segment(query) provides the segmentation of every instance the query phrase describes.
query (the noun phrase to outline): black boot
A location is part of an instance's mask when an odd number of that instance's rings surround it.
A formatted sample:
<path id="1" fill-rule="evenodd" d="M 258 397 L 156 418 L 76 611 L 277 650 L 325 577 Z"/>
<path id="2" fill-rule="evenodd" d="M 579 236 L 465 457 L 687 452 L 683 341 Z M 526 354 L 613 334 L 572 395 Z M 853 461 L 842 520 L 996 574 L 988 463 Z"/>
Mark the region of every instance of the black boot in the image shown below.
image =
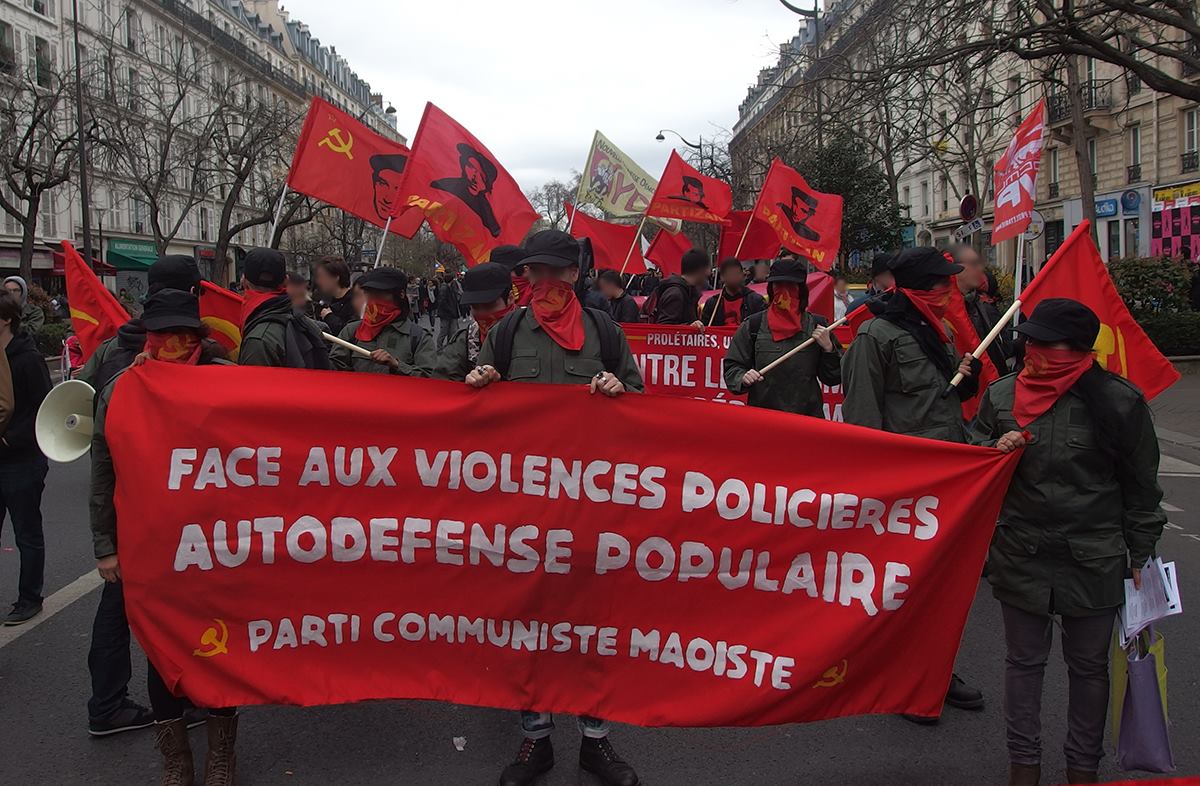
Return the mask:
<path id="1" fill-rule="evenodd" d="M 1067 784 L 1091 784 L 1098 783 L 1098 775 L 1096 771 L 1092 770 L 1079 770 L 1068 767 L 1067 772 Z"/>
<path id="2" fill-rule="evenodd" d="M 1011 763 L 1009 771 L 1009 786 L 1039 786 L 1040 780 L 1041 769 L 1040 765 L 1028 765 Z"/>
<path id="3" fill-rule="evenodd" d="M 968 685 L 956 674 L 952 674 L 952 678 L 946 696 L 945 703 L 956 708 L 970 710 L 982 710 L 985 704 L 982 692 L 975 688 Z"/>
<path id="4" fill-rule="evenodd" d="M 582 769 L 597 776 L 605 786 L 638 786 L 640 780 L 633 768 L 618 756 L 607 737 L 596 739 L 583 737 L 580 750 L 580 765 Z"/>
<path id="5" fill-rule="evenodd" d="M 542 774 L 549 771 L 554 766 L 554 756 L 550 737 L 536 739 L 525 738 L 515 761 L 504 769 L 500 778 L 500 786 L 529 786 Z"/>

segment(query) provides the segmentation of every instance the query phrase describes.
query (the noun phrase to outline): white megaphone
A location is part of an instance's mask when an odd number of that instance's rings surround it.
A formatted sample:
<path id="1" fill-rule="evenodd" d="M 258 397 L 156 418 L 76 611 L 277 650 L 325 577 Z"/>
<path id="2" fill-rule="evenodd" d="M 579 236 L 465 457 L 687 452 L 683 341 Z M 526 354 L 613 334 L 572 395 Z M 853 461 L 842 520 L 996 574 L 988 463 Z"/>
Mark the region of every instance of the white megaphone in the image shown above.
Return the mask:
<path id="1" fill-rule="evenodd" d="M 38 411 L 35 422 L 35 433 L 38 444 L 44 454 L 53 461 L 65 463 L 79 458 L 89 452 L 93 430 L 93 401 L 96 391 L 88 384 L 80 380 L 69 380 L 58 385 L 47 395 Z"/>

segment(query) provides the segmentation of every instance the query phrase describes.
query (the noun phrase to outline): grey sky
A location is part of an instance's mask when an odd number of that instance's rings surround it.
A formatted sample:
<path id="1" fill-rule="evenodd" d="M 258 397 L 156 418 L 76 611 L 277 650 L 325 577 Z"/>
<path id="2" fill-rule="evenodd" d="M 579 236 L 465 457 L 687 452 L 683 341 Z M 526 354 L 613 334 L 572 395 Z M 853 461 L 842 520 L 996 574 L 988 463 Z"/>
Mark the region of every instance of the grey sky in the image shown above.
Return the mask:
<path id="1" fill-rule="evenodd" d="M 774 0 L 511 0 L 507 2 L 455 0 L 283 0 L 292 17 L 306 22 L 325 45 L 334 45 L 358 73 L 397 108 L 400 131 L 412 139 L 426 100 L 432 101 L 475 133 L 528 191 L 551 178 L 566 179 L 572 169 L 581 169 L 594 132 L 598 128 L 656 177 L 664 165 L 672 143 L 653 141 L 660 128 L 673 128 L 690 139 L 733 127 L 739 104 L 760 68 L 775 62 L 779 44 L 795 34 L 800 20 Z"/>

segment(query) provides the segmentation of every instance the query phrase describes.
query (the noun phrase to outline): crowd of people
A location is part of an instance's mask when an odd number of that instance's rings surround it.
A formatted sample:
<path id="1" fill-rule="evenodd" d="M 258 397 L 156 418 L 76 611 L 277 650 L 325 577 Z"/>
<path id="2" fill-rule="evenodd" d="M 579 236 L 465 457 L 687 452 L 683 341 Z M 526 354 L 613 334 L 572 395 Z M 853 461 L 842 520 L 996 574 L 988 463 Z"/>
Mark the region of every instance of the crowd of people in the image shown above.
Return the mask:
<path id="1" fill-rule="evenodd" d="M 281 253 L 257 248 L 244 258 L 244 333 L 237 364 L 439 378 L 482 388 L 506 382 L 585 385 L 592 394 L 614 397 L 643 391 L 643 379 L 619 323 L 642 321 L 691 327 L 737 326 L 722 369 L 730 392 L 748 394 L 748 405 L 822 418 L 822 385 L 844 386 L 843 418 L 850 423 L 887 432 L 1023 452 L 999 517 L 989 556 L 988 578 L 1004 612 L 1004 700 L 1011 785 L 1038 784 L 1042 757 L 1040 707 L 1043 678 L 1055 620 L 1061 620 L 1070 683 L 1066 758 L 1068 783 L 1096 782 L 1108 699 L 1108 646 L 1126 575 L 1136 581 L 1165 524 L 1157 482 L 1158 448 L 1146 401 L 1134 386 L 1096 364 L 1091 349 L 1100 328 L 1096 315 L 1076 300 L 1049 299 L 988 352 L 1002 376 L 985 391 L 976 418 L 965 419 L 961 402 L 977 396 L 980 359 L 958 355 L 944 319 L 952 286 L 959 286 L 980 336 L 999 320 L 994 283 L 975 249 L 908 248 L 873 260 L 869 291 L 856 302 L 841 278 L 834 285 L 837 316 L 865 303 L 872 314 L 844 348 L 825 319 L 808 310 L 808 261 L 787 256 L 746 265 L 732 258 L 719 262 L 719 294 L 699 304 L 714 269 L 707 254 L 695 248 L 684 255 L 678 275 L 627 279 L 609 270 L 594 276 L 576 238 L 548 229 L 532 235 L 522 247 L 504 246 L 460 277 L 447 274 L 411 282 L 398 268 L 378 267 L 353 278 L 344 260 L 323 259 L 308 277 L 289 272 Z M 114 496 L 116 473 L 105 437 L 105 413 L 117 379 L 130 366 L 146 362 L 217 364 L 230 362 L 199 320 L 200 275 L 190 257 L 165 256 L 151 265 L 144 310 L 97 350 L 77 376 L 97 389 L 90 516 L 98 569 L 106 581 L 91 633 L 89 731 L 97 737 L 154 725 L 166 786 L 196 782 L 186 729 L 201 722 L 209 726 L 205 786 L 233 783 L 238 719 L 236 708 L 195 709 L 185 697 L 172 695 L 150 663 L 147 708 L 129 698 L 130 637 L 124 604 Z M 43 552 L 39 503 L 47 466 L 33 439 L 33 416 L 51 385 L 40 357 L 31 357 L 19 292 L 0 292 L 0 423 L 8 423 L 0 447 L 0 501 L 13 519 L 21 561 L 19 598 L 5 622 L 20 625 L 41 611 Z M 519 753 L 500 775 L 501 786 L 529 785 L 554 765 L 551 715 L 535 707 L 521 709 Z M 606 720 L 581 717 L 580 766 L 610 786 L 634 786 L 642 781 L 611 744 Z M 985 696 L 955 674 L 947 689 L 947 705 L 977 711 Z M 965 377 L 954 393 L 944 395 L 955 373 Z M 765 283 L 765 298 L 748 285 Z M 341 338 L 332 347 L 321 333 Z"/>

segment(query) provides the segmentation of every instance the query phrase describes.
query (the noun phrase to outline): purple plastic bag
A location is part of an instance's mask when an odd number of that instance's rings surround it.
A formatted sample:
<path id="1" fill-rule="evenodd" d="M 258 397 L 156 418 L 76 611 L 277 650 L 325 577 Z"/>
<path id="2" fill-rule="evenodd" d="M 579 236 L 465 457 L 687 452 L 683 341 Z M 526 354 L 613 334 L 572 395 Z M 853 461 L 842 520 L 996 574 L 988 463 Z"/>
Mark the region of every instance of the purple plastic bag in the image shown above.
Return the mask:
<path id="1" fill-rule="evenodd" d="M 1117 747 L 1117 763 L 1121 770 L 1139 770 L 1157 773 L 1169 773 L 1175 771 L 1166 718 L 1158 681 L 1158 667 L 1155 653 L 1150 650 L 1139 656 L 1137 646 L 1127 659 L 1127 684 L 1123 705 Z"/>

